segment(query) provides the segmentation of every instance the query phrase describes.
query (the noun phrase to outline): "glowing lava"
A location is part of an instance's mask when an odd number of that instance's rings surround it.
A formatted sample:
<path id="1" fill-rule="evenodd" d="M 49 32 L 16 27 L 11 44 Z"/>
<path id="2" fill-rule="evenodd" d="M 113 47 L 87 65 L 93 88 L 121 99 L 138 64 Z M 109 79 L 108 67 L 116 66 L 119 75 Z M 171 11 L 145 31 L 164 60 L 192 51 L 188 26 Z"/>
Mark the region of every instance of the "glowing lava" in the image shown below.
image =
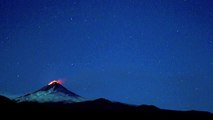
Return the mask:
<path id="1" fill-rule="evenodd" d="M 55 80 L 51 81 L 48 85 L 57 84 L 62 84 L 62 81 L 60 80 Z"/>

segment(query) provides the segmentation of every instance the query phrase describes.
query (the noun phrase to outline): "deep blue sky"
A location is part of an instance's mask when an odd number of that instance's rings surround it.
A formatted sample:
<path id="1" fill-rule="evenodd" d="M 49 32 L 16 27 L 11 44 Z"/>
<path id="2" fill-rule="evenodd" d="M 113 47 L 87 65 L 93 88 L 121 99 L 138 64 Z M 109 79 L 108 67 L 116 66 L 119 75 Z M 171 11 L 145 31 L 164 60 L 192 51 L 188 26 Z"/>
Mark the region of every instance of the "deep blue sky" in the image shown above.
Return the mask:
<path id="1" fill-rule="evenodd" d="M 171 109 L 186 110 L 192 109 L 209 111 L 213 112 L 213 23 L 213 0 L 0 0 L 0 93 L 10 95 L 22 95 L 34 91 L 47 84 L 54 79 L 62 79 L 65 87 L 82 96 L 89 98 L 96 98 L 103 97 L 112 100 L 134 104 L 150 104 L 155 105 L 161 108 Z"/>

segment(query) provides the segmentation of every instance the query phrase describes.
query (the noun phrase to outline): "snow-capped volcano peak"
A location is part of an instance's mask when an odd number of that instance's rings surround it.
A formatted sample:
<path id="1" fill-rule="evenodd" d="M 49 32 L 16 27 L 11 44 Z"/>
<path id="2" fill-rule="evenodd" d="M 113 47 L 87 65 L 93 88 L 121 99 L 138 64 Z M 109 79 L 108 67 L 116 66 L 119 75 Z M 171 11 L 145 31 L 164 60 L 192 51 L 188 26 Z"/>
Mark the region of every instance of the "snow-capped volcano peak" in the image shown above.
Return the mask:
<path id="1" fill-rule="evenodd" d="M 52 81 L 47 85 L 59 84 L 62 84 L 62 81 L 60 80 L 54 80 Z"/>
<path id="2" fill-rule="evenodd" d="M 20 102 L 41 102 L 39 103 L 48 102 L 66 102 L 70 103 L 75 102 L 80 102 L 85 101 L 85 99 L 78 95 L 68 90 L 64 87 L 61 84 L 61 82 L 54 80 L 47 85 L 37 91 L 34 92 L 17 98 L 16 97 L 15 101 Z"/>
<path id="3" fill-rule="evenodd" d="M 76 98 L 76 96 L 80 97 L 80 96 L 68 90 L 60 84 L 62 83 L 60 82 L 55 80 L 51 82 L 46 86 L 45 86 L 39 90 L 37 91 L 43 91 L 56 92 L 60 92 L 70 96 L 75 96 Z"/>

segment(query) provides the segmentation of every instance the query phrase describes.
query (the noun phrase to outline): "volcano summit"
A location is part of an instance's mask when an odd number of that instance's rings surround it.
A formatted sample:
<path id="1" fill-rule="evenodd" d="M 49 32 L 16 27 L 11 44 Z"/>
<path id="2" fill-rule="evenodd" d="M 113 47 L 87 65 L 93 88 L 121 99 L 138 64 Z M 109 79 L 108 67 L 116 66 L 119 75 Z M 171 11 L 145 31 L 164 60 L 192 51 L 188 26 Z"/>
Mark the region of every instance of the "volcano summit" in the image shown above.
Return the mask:
<path id="1" fill-rule="evenodd" d="M 50 102 L 62 102 L 66 103 L 81 102 L 86 100 L 82 97 L 70 91 L 61 85 L 61 82 L 59 80 L 55 80 L 51 82 L 46 86 L 45 86 L 39 90 L 36 91 L 32 93 L 16 98 L 15 101 L 20 102 L 37 102 L 41 103 Z"/>

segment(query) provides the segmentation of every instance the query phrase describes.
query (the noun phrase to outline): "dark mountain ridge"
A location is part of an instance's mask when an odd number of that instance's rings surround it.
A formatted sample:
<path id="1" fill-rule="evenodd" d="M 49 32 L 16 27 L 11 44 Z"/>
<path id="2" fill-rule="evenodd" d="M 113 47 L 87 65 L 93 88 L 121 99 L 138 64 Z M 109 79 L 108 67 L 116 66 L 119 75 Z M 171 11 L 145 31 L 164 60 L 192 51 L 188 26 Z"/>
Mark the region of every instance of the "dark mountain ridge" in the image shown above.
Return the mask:
<path id="1" fill-rule="evenodd" d="M 93 100 L 89 100 L 82 97 L 70 91 L 61 85 L 58 81 L 54 80 L 47 85 L 36 91 L 23 96 L 18 97 L 13 100 L 3 96 L 0 96 L 0 115 L 6 115 L 13 116 L 14 114 L 19 116 L 26 117 L 26 115 L 37 117 L 41 115 L 49 118 L 62 117 L 72 118 L 72 117 L 77 115 L 78 118 L 83 117 L 83 118 L 88 114 L 96 117 L 104 114 L 104 118 L 110 115 L 117 115 L 120 117 L 128 116 L 133 117 L 149 119 L 161 119 L 159 120 L 168 119 L 194 119 L 209 120 L 213 120 L 213 114 L 208 112 L 202 111 L 180 111 L 161 109 L 155 106 L 151 105 L 133 105 L 117 102 L 113 102 L 109 100 L 102 98 Z"/>
<path id="2" fill-rule="evenodd" d="M 152 105 L 141 105 L 139 106 L 126 104 L 118 102 L 113 102 L 103 98 L 88 101 L 72 103 L 54 102 L 43 103 L 33 102 L 22 102 L 18 103 L 3 96 L 0 96 L 0 113 L 12 114 L 25 115 L 26 113 L 29 115 L 43 115 L 45 116 L 57 114 L 63 115 L 63 117 L 68 116 L 66 117 L 72 116 L 88 114 L 93 115 L 97 117 L 99 114 L 96 113 L 100 113 L 100 115 L 106 115 L 108 118 L 109 116 L 107 115 L 117 115 L 121 117 L 128 116 L 147 119 L 193 119 L 208 120 L 212 120 L 213 118 L 213 114 L 209 112 L 201 111 L 181 111 L 169 110 L 161 109 Z"/>

